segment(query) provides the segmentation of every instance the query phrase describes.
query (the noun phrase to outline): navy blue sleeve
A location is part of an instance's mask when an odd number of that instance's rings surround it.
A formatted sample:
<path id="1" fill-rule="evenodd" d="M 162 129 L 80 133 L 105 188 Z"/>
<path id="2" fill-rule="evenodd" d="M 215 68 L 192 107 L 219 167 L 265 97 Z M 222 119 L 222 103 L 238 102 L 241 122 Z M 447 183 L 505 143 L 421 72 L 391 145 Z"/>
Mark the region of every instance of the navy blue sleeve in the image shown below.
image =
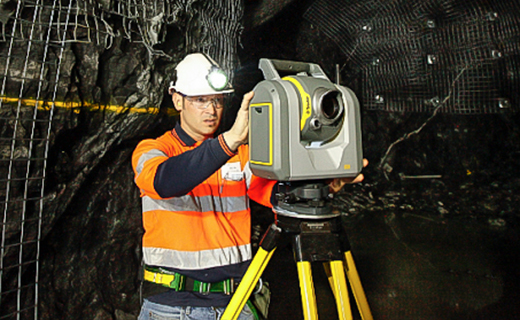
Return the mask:
<path id="1" fill-rule="evenodd" d="M 154 181 L 154 187 L 159 196 L 163 198 L 167 198 L 185 195 L 198 185 L 207 179 L 231 158 L 220 145 L 219 140 L 215 138 L 204 141 L 201 145 L 194 149 L 170 158 L 158 166 Z"/>

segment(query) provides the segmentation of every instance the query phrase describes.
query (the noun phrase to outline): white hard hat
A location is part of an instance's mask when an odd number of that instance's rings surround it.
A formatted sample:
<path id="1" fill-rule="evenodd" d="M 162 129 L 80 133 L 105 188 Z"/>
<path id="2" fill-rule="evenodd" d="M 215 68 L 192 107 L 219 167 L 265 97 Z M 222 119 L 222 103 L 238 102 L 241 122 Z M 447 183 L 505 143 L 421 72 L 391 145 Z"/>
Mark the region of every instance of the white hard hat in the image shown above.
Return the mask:
<path id="1" fill-rule="evenodd" d="M 174 90 L 184 95 L 191 96 L 222 94 L 231 93 L 234 91 L 232 87 L 228 82 L 228 78 L 224 71 L 220 68 L 216 62 L 208 56 L 202 53 L 194 53 L 186 56 L 176 67 L 176 80 L 171 82 L 169 89 L 170 93 Z"/>

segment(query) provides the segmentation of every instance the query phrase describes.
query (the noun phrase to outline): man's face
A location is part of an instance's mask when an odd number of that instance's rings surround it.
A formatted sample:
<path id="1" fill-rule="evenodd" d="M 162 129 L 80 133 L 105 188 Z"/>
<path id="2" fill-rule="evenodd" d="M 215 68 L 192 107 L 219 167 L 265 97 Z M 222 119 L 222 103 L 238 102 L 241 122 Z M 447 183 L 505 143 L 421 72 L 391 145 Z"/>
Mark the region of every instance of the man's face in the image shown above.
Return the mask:
<path id="1" fill-rule="evenodd" d="M 184 96 L 178 93 L 174 93 L 172 99 L 176 109 L 180 112 L 181 126 L 195 141 L 202 141 L 213 136 L 220 123 L 223 112 L 224 95 L 190 96 Z"/>

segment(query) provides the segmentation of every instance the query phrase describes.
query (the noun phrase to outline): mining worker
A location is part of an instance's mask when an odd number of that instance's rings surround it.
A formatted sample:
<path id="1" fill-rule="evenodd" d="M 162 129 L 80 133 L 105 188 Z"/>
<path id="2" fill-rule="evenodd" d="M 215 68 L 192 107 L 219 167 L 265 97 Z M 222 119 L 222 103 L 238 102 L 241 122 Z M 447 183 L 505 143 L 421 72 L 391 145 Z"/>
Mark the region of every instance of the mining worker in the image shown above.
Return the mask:
<path id="1" fill-rule="evenodd" d="M 249 199 L 271 208 L 275 200 L 271 199 L 276 182 L 252 175 L 248 163 L 248 107 L 254 93 L 250 92 L 244 95 L 241 106 L 231 129 L 219 135 L 214 136 L 222 118 L 225 96 L 232 93 L 234 89 L 227 83 L 227 78 L 214 60 L 202 53 L 193 53 L 186 56 L 176 67 L 176 80 L 170 84 L 169 90 L 175 109 L 179 112 L 180 122 L 171 130 L 156 139 L 147 139 L 140 142 L 133 153 L 132 162 L 135 174 L 135 182 L 141 191 L 144 229 L 143 242 L 144 277 L 143 294 L 144 299 L 138 319 L 219 319 L 230 299 L 236 286 L 247 269 L 252 258 Z M 239 319 L 255 319 L 254 308 L 248 303 L 241 312 Z M 345 181 L 336 180 L 332 187 L 341 187 Z M 361 174 L 352 182 L 357 182 L 363 179 Z"/>

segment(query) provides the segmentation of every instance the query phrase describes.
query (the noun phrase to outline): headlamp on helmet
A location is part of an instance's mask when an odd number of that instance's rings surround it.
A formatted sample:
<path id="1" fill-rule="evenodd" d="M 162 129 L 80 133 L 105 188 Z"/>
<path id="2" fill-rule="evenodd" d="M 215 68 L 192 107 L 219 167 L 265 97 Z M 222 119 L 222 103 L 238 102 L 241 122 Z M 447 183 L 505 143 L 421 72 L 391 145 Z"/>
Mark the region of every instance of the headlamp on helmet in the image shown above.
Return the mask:
<path id="1" fill-rule="evenodd" d="M 227 75 L 212 58 L 202 53 L 194 53 L 186 56 L 175 68 L 174 80 L 170 85 L 169 90 L 170 94 L 174 92 L 179 92 L 185 95 L 192 96 L 210 95 L 231 93 L 234 91 L 229 82 Z"/>
<path id="2" fill-rule="evenodd" d="M 206 79 L 211 88 L 218 91 L 222 90 L 227 87 L 228 82 L 228 78 L 225 72 L 221 69 L 214 65 L 213 65 L 210 70 L 207 76 L 206 75 Z"/>

